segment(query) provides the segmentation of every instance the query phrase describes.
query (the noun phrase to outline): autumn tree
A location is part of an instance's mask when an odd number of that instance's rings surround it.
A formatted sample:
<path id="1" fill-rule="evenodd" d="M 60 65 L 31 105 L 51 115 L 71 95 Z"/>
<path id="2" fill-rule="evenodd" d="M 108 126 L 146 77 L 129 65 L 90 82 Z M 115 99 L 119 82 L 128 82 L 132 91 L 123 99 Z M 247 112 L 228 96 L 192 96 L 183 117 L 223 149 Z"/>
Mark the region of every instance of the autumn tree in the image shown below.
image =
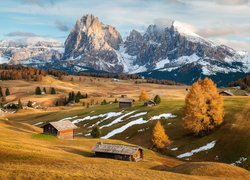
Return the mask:
<path id="1" fill-rule="evenodd" d="M 56 91 L 54 87 L 52 87 L 51 90 L 51 94 L 56 94 Z"/>
<path id="2" fill-rule="evenodd" d="M 36 87 L 35 94 L 37 95 L 41 95 L 42 94 L 41 89 L 40 87 Z"/>
<path id="3" fill-rule="evenodd" d="M 151 99 L 150 98 L 147 92 L 143 90 L 142 92 L 141 90 L 141 93 L 139 97 L 139 101 L 143 101 Z"/>
<path id="4" fill-rule="evenodd" d="M 8 96 L 10 95 L 10 91 L 9 88 L 6 88 L 5 95 Z"/>
<path id="5" fill-rule="evenodd" d="M 2 87 L 0 85 L 0 97 L 4 96 L 3 95 Z"/>
<path id="6" fill-rule="evenodd" d="M 200 80 L 192 85 L 189 92 L 186 97 L 185 104 L 185 115 L 183 123 L 184 128 L 188 130 L 196 135 L 203 136 L 208 134 L 212 130 L 223 122 L 224 113 L 222 96 L 221 98 L 214 83 L 211 79 L 205 78 L 204 80 Z"/>
<path id="7" fill-rule="evenodd" d="M 159 95 L 157 95 L 154 97 L 154 101 L 156 104 L 160 104 L 161 103 L 161 99 Z"/>
<path id="8" fill-rule="evenodd" d="M 101 136 L 101 131 L 99 126 L 97 125 L 93 127 L 91 132 L 91 136 L 94 138 L 100 138 Z"/>
<path id="9" fill-rule="evenodd" d="M 47 92 L 46 88 L 44 86 L 43 91 L 45 95 Z"/>
<path id="10" fill-rule="evenodd" d="M 154 128 L 153 129 L 152 136 L 152 140 L 153 146 L 157 148 L 158 149 L 162 149 L 167 146 L 170 142 L 170 141 L 163 127 L 160 122 L 161 121 L 157 121 L 157 122 Z"/>

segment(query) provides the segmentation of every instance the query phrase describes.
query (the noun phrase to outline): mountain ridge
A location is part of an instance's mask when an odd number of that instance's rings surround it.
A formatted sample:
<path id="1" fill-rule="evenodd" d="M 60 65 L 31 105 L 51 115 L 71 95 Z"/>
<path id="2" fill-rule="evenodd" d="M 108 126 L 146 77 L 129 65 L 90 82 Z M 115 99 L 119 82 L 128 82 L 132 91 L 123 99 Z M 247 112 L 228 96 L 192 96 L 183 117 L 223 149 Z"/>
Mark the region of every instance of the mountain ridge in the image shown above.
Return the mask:
<path id="1" fill-rule="evenodd" d="M 184 71 L 189 75 L 194 70 L 199 73 L 185 80 L 180 79 L 180 82 L 190 84 L 195 79 L 204 76 L 214 76 L 218 74 L 228 75 L 237 73 L 242 75 L 250 73 L 250 53 L 237 51 L 224 45 L 218 45 L 211 41 L 189 30 L 183 23 L 176 21 L 171 21 L 166 24 L 156 23 L 148 26 L 144 34 L 136 30 L 132 30 L 127 37 L 123 39 L 120 33 L 115 27 L 102 23 L 98 18 L 91 14 L 87 14 L 76 21 L 75 25 L 64 43 L 65 51 L 53 51 L 53 48 L 43 54 L 51 54 L 48 56 L 44 55 L 36 61 L 27 64 L 35 65 L 40 64 L 41 68 L 45 63 L 50 63 L 45 66 L 54 66 L 55 60 L 58 67 L 62 67 L 66 70 L 68 65 L 75 66 L 74 72 L 82 72 L 89 68 L 99 71 L 104 71 L 112 73 L 126 73 L 130 74 L 143 73 L 150 77 L 150 73 L 157 71 L 158 77 L 173 80 L 177 80 L 174 78 Z M 22 56 L 13 61 L 9 63 L 23 64 Z M 187 67 L 191 68 L 190 73 L 186 71 Z M 23 58 L 25 63 L 30 57 Z M 3 47 L 2 54 L 7 53 Z M 1 60 L 6 62 L 5 58 Z"/>

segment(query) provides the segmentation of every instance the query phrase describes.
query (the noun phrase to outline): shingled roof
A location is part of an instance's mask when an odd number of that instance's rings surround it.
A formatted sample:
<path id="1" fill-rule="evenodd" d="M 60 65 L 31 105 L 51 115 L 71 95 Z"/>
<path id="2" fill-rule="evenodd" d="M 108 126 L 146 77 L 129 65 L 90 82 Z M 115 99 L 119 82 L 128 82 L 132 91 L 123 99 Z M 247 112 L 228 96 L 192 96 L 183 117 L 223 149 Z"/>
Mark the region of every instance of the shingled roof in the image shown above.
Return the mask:
<path id="1" fill-rule="evenodd" d="M 120 101 L 118 102 L 127 103 L 133 103 L 133 99 L 122 98 L 118 100 Z"/>
<path id="2" fill-rule="evenodd" d="M 220 94 L 224 93 L 229 95 L 230 96 L 234 96 L 234 94 L 232 92 L 228 91 L 222 91 L 218 93 Z"/>
<path id="3" fill-rule="evenodd" d="M 93 152 L 95 152 L 110 153 L 115 154 L 128 155 L 132 155 L 136 153 L 137 151 L 141 149 L 142 151 L 142 148 L 136 146 L 122 145 L 117 144 L 103 143 L 99 143 L 101 142 L 97 143 L 93 150 Z"/>
<path id="4" fill-rule="evenodd" d="M 43 127 L 49 124 L 50 124 L 59 131 L 71 129 L 75 129 L 78 127 L 72 123 L 72 122 L 68 120 L 65 120 L 63 121 L 50 122 L 43 126 Z"/>

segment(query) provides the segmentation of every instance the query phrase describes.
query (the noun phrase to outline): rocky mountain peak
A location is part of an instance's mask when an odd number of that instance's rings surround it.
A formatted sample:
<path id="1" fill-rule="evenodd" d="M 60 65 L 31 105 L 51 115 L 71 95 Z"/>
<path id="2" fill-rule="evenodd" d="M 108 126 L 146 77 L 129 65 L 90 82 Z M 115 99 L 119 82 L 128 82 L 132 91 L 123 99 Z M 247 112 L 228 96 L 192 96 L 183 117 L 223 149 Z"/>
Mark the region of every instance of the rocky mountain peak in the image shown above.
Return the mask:
<path id="1" fill-rule="evenodd" d="M 98 18 L 93 16 L 94 15 L 86 15 L 81 18 L 82 19 L 77 20 L 75 27 L 72 30 L 67 39 L 65 43 L 65 52 L 64 56 L 66 59 L 70 58 L 74 59 L 78 57 L 87 53 L 90 53 L 94 51 L 101 51 L 103 50 L 112 51 L 112 49 L 118 50 L 119 49 L 119 45 L 122 41 L 122 39 L 120 33 L 113 27 L 109 25 L 106 25 L 101 22 L 100 22 Z"/>

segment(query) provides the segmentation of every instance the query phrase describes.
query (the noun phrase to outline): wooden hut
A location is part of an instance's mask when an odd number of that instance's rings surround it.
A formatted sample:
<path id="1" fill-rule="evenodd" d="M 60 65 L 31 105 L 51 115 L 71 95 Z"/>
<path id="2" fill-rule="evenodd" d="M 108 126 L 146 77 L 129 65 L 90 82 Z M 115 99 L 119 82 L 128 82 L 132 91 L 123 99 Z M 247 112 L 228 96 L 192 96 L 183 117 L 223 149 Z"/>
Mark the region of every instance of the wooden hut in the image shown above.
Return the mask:
<path id="1" fill-rule="evenodd" d="M 70 140 L 74 139 L 74 129 L 78 128 L 70 121 L 68 120 L 64 120 L 66 121 L 62 121 L 50 122 L 42 126 L 44 135 L 45 134 L 48 134 L 56 136 L 61 139 L 66 139 Z"/>
<path id="2" fill-rule="evenodd" d="M 96 157 L 109 158 L 120 160 L 137 162 L 143 159 L 143 149 L 139 147 L 135 146 L 123 145 L 116 144 L 102 143 L 98 142 L 100 143 L 97 143 L 93 150 L 93 153 L 94 151 Z"/>
<path id="3" fill-rule="evenodd" d="M 122 98 L 123 99 L 119 99 L 118 103 L 119 101 L 119 108 L 126 108 L 134 106 L 133 105 L 134 100 L 130 99 Z"/>
<path id="4" fill-rule="evenodd" d="M 234 94 L 229 91 L 222 91 L 218 93 L 221 95 L 224 96 L 234 96 Z"/>
<path id="5" fill-rule="evenodd" d="M 149 100 L 144 102 L 144 106 L 151 107 L 151 106 L 155 106 L 156 104 L 153 100 Z"/>

